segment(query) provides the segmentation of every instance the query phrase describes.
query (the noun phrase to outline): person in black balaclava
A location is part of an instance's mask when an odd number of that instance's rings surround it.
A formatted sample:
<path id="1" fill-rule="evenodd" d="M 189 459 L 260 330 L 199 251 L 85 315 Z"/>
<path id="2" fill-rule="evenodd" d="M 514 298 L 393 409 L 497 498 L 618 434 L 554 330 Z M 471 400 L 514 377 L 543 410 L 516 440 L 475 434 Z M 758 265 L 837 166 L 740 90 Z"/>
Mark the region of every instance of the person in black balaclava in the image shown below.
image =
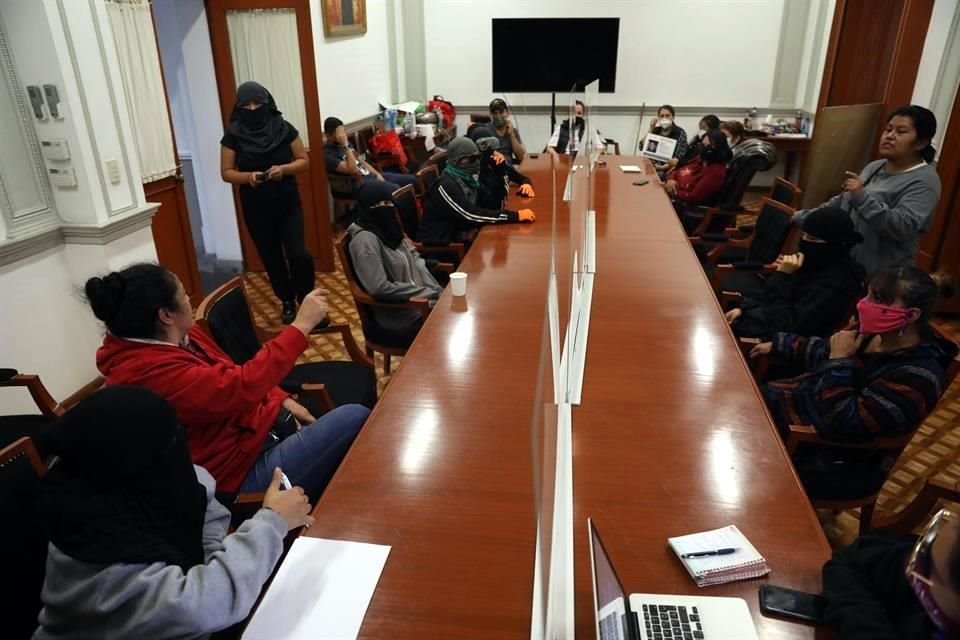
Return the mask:
<path id="1" fill-rule="evenodd" d="M 308 170 L 309 160 L 298 130 L 283 118 L 270 93 L 260 84 L 250 81 L 240 85 L 227 129 L 221 140 L 221 174 L 224 181 L 238 185 L 244 220 L 269 277 L 273 291 L 282 304 L 281 319 L 284 324 L 290 324 L 296 316 L 296 304 L 314 289 L 314 272 L 313 259 L 305 246 L 303 213 L 295 175 Z"/>
<path id="2" fill-rule="evenodd" d="M 484 126 L 477 126 L 470 130 L 468 137 L 475 142 L 481 154 L 481 163 L 479 176 L 480 188 L 478 195 L 478 204 L 483 207 L 496 210 L 504 208 L 509 192 L 509 184 L 512 182 L 521 186 L 517 194 L 531 198 L 535 195 L 530 178 L 521 173 L 496 149 L 498 141 L 492 130 Z"/>
<path id="3" fill-rule="evenodd" d="M 726 317 L 737 336 L 768 338 L 779 332 L 788 332 L 800 335 L 826 337 L 832 335 L 849 313 L 852 302 L 860 298 L 864 292 L 865 271 L 850 255 L 851 247 L 863 241 L 863 237 L 855 231 L 849 213 L 838 207 L 816 209 L 804 220 L 798 254 L 784 256 L 776 272 L 771 275 L 760 297 L 744 299 L 740 307 L 727 312 Z"/>
<path id="4" fill-rule="evenodd" d="M 57 459 L 39 485 L 38 512 L 49 541 L 39 626 L 32 637 L 36 640 L 95 638 L 198 638 L 245 619 L 282 554 L 284 537 L 290 529 L 311 524 L 310 507 L 301 487 L 280 490 L 282 473 L 278 467 L 263 499 L 263 508 L 228 536 L 231 514 L 215 500 L 215 481 L 203 468 L 192 466 L 184 429 L 178 425 L 173 406 L 142 386 L 109 386 L 78 403 L 51 427 L 50 446 Z"/>

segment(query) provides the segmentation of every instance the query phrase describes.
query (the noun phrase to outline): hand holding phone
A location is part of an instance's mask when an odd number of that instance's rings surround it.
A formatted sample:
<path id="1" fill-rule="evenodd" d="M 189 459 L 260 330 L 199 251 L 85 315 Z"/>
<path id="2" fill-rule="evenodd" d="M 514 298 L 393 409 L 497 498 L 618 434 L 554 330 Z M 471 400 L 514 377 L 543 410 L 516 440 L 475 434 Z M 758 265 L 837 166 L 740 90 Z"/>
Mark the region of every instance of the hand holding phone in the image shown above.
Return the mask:
<path id="1" fill-rule="evenodd" d="M 258 182 L 264 182 L 268 179 L 267 172 L 257 172 L 255 175 L 255 180 Z"/>

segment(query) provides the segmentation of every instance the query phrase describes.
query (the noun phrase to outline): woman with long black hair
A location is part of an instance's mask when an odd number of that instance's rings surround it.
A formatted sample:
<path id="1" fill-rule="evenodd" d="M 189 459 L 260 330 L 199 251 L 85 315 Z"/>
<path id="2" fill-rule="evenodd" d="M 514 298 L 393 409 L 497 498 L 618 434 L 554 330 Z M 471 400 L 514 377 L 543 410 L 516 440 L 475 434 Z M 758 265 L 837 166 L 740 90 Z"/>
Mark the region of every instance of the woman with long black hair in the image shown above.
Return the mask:
<path id="1" fill-rule="evenodd" d="M 309 169 L 309 160 L 298 130 L 283 118 L 270 93 L 260 84 L 249 80 L 237 88 L 237 99 L 226 131 L 221 141 L 221 174 L 224 181 L 238 185 L 244 220 L 268 274 L 274 292 L 282 305 L 281 320 L 287 325 L 296 317 L 296 304 L 314 289 L 313 259 L 305 247 L 303 213 L 295 175 Z"/>

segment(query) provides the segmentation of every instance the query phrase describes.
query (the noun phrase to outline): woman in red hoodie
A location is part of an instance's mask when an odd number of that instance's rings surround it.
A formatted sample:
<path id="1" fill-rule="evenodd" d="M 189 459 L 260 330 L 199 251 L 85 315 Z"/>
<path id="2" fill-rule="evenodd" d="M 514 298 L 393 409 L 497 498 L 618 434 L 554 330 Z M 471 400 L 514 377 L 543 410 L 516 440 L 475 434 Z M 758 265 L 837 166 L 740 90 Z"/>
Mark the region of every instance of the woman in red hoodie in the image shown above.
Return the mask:
<path id="1" fill-rule="evenodd" d="M 192 307 L 179 278 L 163 267 L 151 264 L 137 264 L 106 276 L 88 280 L 84 289 L 96 317 L 105 323 L 108 332 L 97 354 L 97 366 L 109 385 L 135 385 L 148 388 L 171 403 L 187 433 L 192 462 L 207 469 L 223 491 L 261 492 L 269 486 L 275 467 L 281 467 L 292 482 L 316 496 L 324 489 L 355 438 L 370 411 L 361 405 L 344 405 L 317 419 L 276 385 L 291 371 L 298 356 L 306 349 L 309 332 L 327 315 L 326 292 L 316 289 L 304 299 L 293 323 L 261 348 L 255 357 L 241 366 L 234 363 L 213 340 L 194 325 Z M 280 442 L 276 433 L 294 432 Z"/>
<path id="2" fill-rule="evenodd" d="M 708 129 L 702 136 L 699 156 L 690 163 L 673 169 L 666 175 L 665 189 L 680 212 L 684 205 L 696 205 L 711 204 L 713 199 L 724 186 L 726 175 L 726 164 L 732 155 L 724 134 L 717 129 Z"/>

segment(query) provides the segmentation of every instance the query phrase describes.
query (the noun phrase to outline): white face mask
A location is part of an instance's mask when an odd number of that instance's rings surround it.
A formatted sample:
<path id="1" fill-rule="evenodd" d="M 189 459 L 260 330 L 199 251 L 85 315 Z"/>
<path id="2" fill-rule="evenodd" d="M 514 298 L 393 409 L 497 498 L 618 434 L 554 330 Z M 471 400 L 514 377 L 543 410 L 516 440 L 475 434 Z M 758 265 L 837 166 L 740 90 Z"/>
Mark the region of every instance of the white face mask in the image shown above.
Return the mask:
<path id="1" fill-rule="evenodd" d="M 728 137 L 726 137 L 727 143 L 728 141 L 728 146 L 733 147 L 733 143 L 732 138 Z"/>
<path id="2" fill-rule="evenodd" d="M 658 123 L 660 127 L 665 128 L 670 127 L 672 124 L 672 119 L 670 118 L 661 118 Z"/>

